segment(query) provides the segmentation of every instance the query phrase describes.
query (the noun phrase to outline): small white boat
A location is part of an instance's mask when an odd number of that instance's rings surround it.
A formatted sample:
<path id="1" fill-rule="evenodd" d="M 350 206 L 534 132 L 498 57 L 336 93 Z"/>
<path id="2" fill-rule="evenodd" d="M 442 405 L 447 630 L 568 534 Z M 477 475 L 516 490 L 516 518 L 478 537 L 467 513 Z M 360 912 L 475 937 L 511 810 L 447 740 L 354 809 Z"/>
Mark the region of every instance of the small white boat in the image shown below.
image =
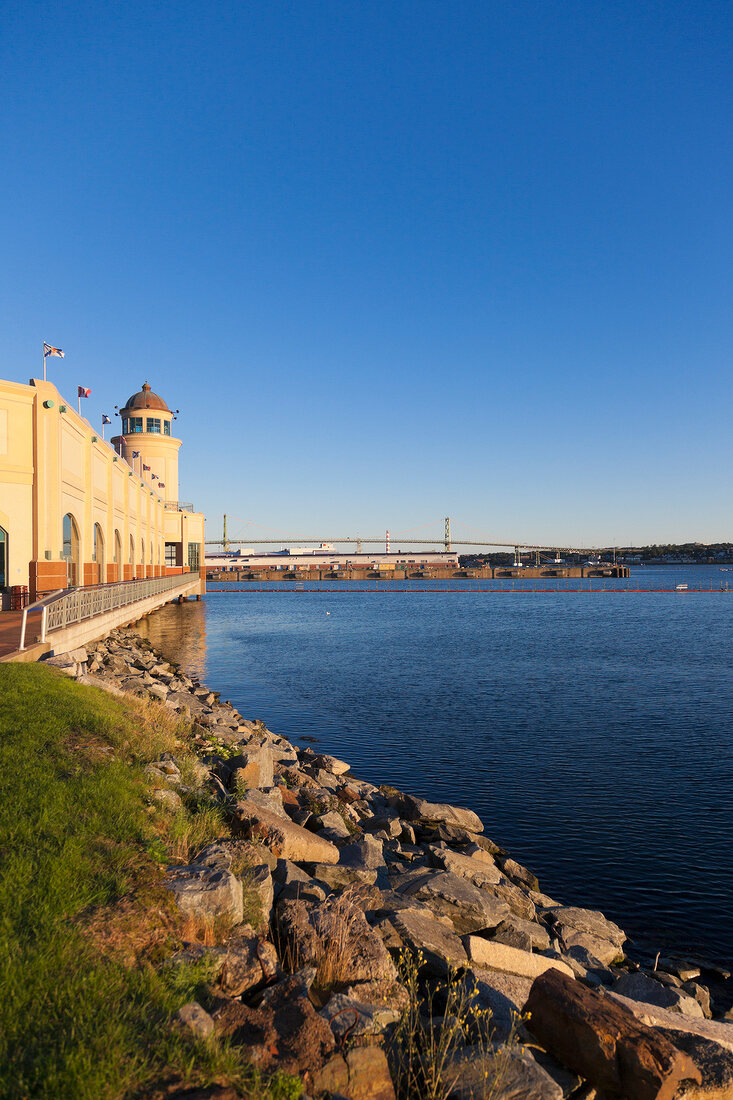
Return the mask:
<path id="1" fill-rule="evenodd" d="M 675 591 L 687 591 L 688 589 L 688 584 L 686 583 L 680 583 L 675 586 Z"/>

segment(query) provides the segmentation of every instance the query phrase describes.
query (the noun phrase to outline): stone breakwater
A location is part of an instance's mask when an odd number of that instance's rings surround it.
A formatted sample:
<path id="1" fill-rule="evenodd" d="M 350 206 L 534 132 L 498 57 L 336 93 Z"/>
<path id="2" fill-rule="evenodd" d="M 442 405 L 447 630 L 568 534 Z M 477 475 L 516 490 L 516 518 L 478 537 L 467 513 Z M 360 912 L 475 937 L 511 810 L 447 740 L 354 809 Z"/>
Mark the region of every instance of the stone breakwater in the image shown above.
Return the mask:
<path id="1" fill-rule="evenodd" d="M 205 847 L 190 864 L 169 868 L 164 879 L 181 911 L 225 930 L 213 948 L 192 943 L 172 961 L 207 957 L 213 972 L 206 1007 L 194 1002 L 181 1010 L 179 1023 L 200 1035 L 226 1035 L 265 1071 L 278 1068 L 301 1075 L 307 1095 L 383 1100 L 406 1096 L 522 1098 L 733 1098 L 733 1020 L 720 991 L 731 978 L 726 970 L 703 969 L 692 960 L 659 957 L 646 969 L 627 957 L 625 932 L 599 912 L 561 903 L 543 891 L 534 875 L 484 835 L 482 822 L 470 809 L 440 804 L 355 778 L 346 762 L 293 744 L 243 715 L 159 656 L 135 633 L 125 629 L 94 645 L 49 660 L 70 676 L 113 692 L 147 696 L 191 723 L 191 743 L 197 754 L 197 782 L 226 809 L 230 833 Z M 168 755 L 147 765 L 152 799 L 174 814 L 190 793 L 175 757 Z M 234 1091 L 213 1089 L 200 1096 L 234 1098 Z M 438 1069 L 429 1060 L 436 1043 L 444 1053 Z"/>

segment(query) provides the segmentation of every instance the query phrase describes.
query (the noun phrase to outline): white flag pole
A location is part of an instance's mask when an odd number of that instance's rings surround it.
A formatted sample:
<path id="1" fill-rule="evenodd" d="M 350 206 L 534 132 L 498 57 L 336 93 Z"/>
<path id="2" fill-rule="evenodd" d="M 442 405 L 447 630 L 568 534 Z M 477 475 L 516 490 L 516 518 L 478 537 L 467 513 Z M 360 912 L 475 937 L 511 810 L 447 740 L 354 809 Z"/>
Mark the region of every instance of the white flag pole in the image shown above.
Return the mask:
<path id="1" fill-rule="evenodd" d="M 78 413 L 81 418 L 81 394 L 79 391 L 79 387 L 78 390 Z"/>
<path id="2" fill-rule="evenodd" d="M 46 380 L 46 364 L 45 345 L 45 341 L 42 341 L 43 370 L 43 377 L 44 383 Z"/>

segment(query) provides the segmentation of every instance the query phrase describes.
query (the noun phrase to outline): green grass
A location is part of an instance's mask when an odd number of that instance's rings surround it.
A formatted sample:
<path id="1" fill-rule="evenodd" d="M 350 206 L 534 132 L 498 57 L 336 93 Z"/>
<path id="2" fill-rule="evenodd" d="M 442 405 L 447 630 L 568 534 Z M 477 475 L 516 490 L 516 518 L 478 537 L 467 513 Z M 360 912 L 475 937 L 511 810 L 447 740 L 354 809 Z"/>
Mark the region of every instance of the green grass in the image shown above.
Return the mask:
<path id="1" fill-rule="evenodd" d="M 105 927 L 105 915 L 124 902 L 139 899 L 135 919 L 144 924 L 149 898 L 154 898 L 165 925 L 166 892 L 161 888 L 161 858 L 181 844 L 180 819 L 170 835 L 163 812 L 151 809 L 143 765 L 166 749 L 180 749 L 184 729 L 155 705 L 117 699 L 37 664 L 0 665 L 0 1095 L 11 1100 L 29 1097 L 98 1100 L 149 1095 L 152 1085 L 168 1079 L 203 1085 L 217 1080 L 239 1086 L 242 1096 L 284 1098 L 300 1095 L 293 1078 L 266 1083 L 243 1063 L 236 1050 L 216 1042 L 195 1042 L 170 1024 L 179 1006 L 195 997 L 205 975 L 196 967 L 157 968 L 143 950 L 132 962 L 89 931 Z M 189 812 L 185 827 L 195 843 L 217 831 L 221 822 L 204 806 L 201 823 Z M 156 948 L 175 937 L 174 914 Z"/>

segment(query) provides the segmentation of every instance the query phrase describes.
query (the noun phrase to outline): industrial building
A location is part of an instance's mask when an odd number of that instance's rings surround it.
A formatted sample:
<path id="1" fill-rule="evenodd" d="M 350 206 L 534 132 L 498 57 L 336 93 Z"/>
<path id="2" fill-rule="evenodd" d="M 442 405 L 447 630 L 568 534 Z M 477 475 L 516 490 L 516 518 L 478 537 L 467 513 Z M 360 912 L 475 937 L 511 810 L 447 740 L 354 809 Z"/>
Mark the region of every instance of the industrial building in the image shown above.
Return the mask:
<path id="1" fill-rule="evenodd" d="M 313 551 L 298 547 L 269 553 L 255 554 L 251 549 L 230 553 L 207 553 L 205 561 L 207 573 L 218 572 L 290 572 L 364 570 L 376 572 L 398 570 L 413 572 L 459 568 L 458 553 L 418 551 L 381 553 L 350 553 L 324 552 L 319 548 Z"/>

